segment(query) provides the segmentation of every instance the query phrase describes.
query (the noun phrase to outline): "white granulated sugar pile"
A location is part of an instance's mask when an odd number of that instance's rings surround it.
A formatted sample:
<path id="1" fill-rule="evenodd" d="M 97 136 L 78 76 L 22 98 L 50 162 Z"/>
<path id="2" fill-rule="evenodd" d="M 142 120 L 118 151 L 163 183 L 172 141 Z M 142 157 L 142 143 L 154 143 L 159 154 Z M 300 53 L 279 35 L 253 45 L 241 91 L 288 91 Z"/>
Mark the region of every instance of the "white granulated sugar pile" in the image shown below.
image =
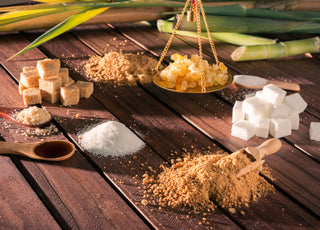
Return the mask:
<path id="1" fill-rule="evenodd" d="M 119 157 L 135 153 L 139 150 L 144 146 L 144 142 L 140 139 L 129 129 L 123 124 L 119 122 L 115 121 L 109 121 L 107 122 L 101 123 L 95 126 L 88 127 L 80 133 L 79 138 L 80 145 L 87 151 L 93 154 L 100 156 L 106 156 Z"/>

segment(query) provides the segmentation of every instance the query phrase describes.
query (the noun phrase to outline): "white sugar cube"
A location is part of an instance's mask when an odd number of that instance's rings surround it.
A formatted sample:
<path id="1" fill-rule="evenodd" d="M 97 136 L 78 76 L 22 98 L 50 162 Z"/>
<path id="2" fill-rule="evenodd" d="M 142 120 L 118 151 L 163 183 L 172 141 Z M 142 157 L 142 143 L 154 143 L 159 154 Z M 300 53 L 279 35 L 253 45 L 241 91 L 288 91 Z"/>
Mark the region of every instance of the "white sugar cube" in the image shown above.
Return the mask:
<path id="1" fill-rule="evenodd" d="M 233 107 L 232 116 L 232 123 L 234 123 L 240 120 L 244 120 L 245 113 L 243 112 L 242 107 L 242 102 L 240 101 L 236 101 Z"/>
<path id="2" fill-rule="evenodd" d="M 267 101 L 273 104 L 274 105 L 279 105 L 284 99 L 286 95 L 286 91 L 272 84 L 267 84 L 269 85 L 264 86 L 261 94 L 261 97 Z"/>
<path id="3" fill-rule="evenodd" d="M 270 119 L 265 119 L 257 121 L 255 125 L 256 125 L 256 133 L 255 135 L 259 137 L 266 138 L 268 137 L 269 133 Z"/>
<path id="4" fill-rule="evenodd" d="M 261 96 L 262 90 L 260 90 L 256 92 L 255 96 L 262 98 Z"/>
<path id="5" fill-rule="evenodd" d="M 270 116 L 272 118 L 287 118 L 289 116 L 290 110 L 289 106 L 285 105 L 287 104 L 282 103 L 278 105 L 274 105 L 271 107 L 271 111 Z"/>
<path id="6" fill-rule="evenodd" d="M 291 126 L 292 130 L 298 130 L 299 128 L 299 120 L 300 122 L 299 118 L 299 114 L 297 113 L 293 113 L 289 115 L 289 117 L 291 120 Z"/>
<path id="7" fill-rule="evenodd" d="M 255 126 L 251 122 L 244 120 L 240 120 L 232 125 L 232 129 L 231 134 L 232 136 L 237 137 L 241 139 L 246 141 L 253 137 L 255 134 Z"/>
<path id="8" fill-rule="evenodd" d="M 257 119 L 262 118 L 268 116 L 270 105 L 271 104 L 265 101 L 266 100 L 261 99 L 258 97 L 254 96 L 243 101 L 242 106 L 243 111 L 250 117 L 253 119 Z"/>
<path id="9" fill-rule="evenodd" d="M 254 116 L 246 114 L 245 115 L 245 120 L 246 120 L 254 124 L 260 120 L 263 119 L 262 117 Z"/>
<path id="10" fill-rule="evenodd" d="M 250 93 L 245 95 L 245 99 L 248 99 L 255 96 L 257 94 L 254 92 L 252 93 Z"/>
<path id="11" fill-rule="evenodd" d="M 288 106 L 290 107 L 292 113 L 301 113 L 306 109 L 307 105 L 307 104 L 304 100 L 299 93 L 295 93 L 290 95 L 289 95 L 284 98 L 284 103 Z"/>
<path id="12" fill-rule="evenodd" d="M 274 118 L 270 120 L 270 135 L 274 137 L 275 138 L 280 138 L 286 136 L 291 135 L 291 119 L 287 118 Z"/>
<path id="13" fill-rule="evenodd" d="M 310 133 L 310 138 L 311 140 L 320 141 L 320 122 L 311 122 L 310 124 L 309 135 Z"/>

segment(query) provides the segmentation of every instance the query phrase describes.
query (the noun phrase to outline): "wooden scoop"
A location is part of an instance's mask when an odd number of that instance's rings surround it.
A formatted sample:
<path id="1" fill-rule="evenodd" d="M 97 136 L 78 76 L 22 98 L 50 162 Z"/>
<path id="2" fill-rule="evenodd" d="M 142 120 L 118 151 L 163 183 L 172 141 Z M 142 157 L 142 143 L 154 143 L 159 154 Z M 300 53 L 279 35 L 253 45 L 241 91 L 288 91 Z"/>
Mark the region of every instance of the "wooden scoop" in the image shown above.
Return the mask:
<path id="1" fill-rule="evenodd" d="M 267 80 L 267 79 L 261 77 L 249 75 L 235 75 L 234 78 L 234 83 L 240 87 L 244 88 L 253 89 L 262 89 L 265 85 L 269 84 L 273 84 L 279 87 L 280 88 L 293 91 L 300 91 L 300 87 L 299 84 L 295 83 L 284 82 L 278 81 Z"/>
<path id="2" fill-rule="evenodd" d="M 15 114 L 21 110 L 23 109 L 12 108 L 10 107 L 6 107 L 0 106 L 0 117 L 3 117 L 8 119 L 18 124 L 32 128 L 44 128 L 50 125 L 51 124 L 52 116 L 51 117 L 48 121 L 45 122 L 40 124 L 34 125 L 25 124 L 19 121 L 15 118 Z"/>
<path id="3" fill-rule="evenodd" d="M 247 154 L 252 156 L 252 157 L 256 160 L 251 163 L 243 168 L 238 172 L 237 177 L 240 177 L 262 166 L 263 160 L 262 162 L 262 158 L 268 155 L 270 155 L 278 151 L 281 147 L 281 142 L 279 139 L 273 138 L 262 143 L 260 146 L 256 147 L 248 147 L 244 148 L 244 150 Z"/>
<path id="4" fill-rule="evenodd" d="M 69 141 L 58 140 L 56 141 L 45 141 L 30 143 L 12 143 L 0 141 L 0 154 L 13 154 L 31 158 L 33 159 L 49 161 L 61 161 L 65 160 L 69 158 L 74 154 L 75 150 L 75 146 Z"/>

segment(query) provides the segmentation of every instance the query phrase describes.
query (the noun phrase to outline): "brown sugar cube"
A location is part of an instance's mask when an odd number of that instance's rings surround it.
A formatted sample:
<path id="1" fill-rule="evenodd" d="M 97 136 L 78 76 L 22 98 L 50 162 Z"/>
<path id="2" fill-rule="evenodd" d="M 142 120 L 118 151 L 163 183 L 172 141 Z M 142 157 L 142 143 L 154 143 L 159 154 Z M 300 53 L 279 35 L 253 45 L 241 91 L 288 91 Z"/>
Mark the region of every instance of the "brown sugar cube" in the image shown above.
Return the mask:
<path id="1" fill-rule="evenodd" d="M 70 86 L 74 84 L 76 82 L 71 78 L 69 76 L 68 81 L 65 85 L 66 86 Z"/>
<path id="2" fill-rule="evenodd" d="M 60 68 L 59 73 L 59 75 L 62 81 L 62 86 L 64 86 L 68 84 L 69 80 L 69 72 L 67 68 Z"/>
<path id="3" fill-rule="evenodd" d="M 72 86 L 65 86 L 60 88 L 60 100 L 63 106 L 68 106 L 75 105 L 79 103 L 80 95 L 80 91 L 78 87 L 74 85 L 70 85 Z"/>
<path id="4" fill-rule="evenodd" d="M 57 76 L 59 75 L 60 65 L 60 60 L 58 59 L 45 59 L 37 62 L 37 69 L 41 78 L 43 79 L 47 79 L 53 77 L 53 76 Z"/>
<path id="5" fill-rule="evenodd" d="M 61 78 L 57 77 L 53 77 L 55 78 L 45 79 L 39 79 L 39 88 L 41 92 L 41 95 L 44 100 L 49 102 L 52 103 L 56 103 L 59 99 L 59 90 L 61 86 Z"/>
<path id="6" fill-rule="evenodd" d="M 23 72 L 25 73 L 31 71 L 37 71 L 37 68 L 34 66 L 27 66 L 23 67 Z"/>
<path id="7" fill-rule="evenodd" d="M 25 86 L 31 88 L 37 88 L 39 84 L 39 80 L 40 76 L 39 77 L 38 71 L 36 71 L 32 70 L 34 71 L 29 71 L 24 73 L 20 73 L 20 82 Z"/>
<path id="8" fill-rule="evenodd" d="M 24 90 L 29 88 L 27 87 L 20 82 L 19 83 L 19 94 L 21 94 L 22 95 Z"/>
<path id="9" fill-rule="evenodd" d="M 79 88 L 80 92 L 80 98 L 88 98 L 92 95 L 94 87 L 93 88 L 93 84 L 92 82 L 78 81 L 77 81 L 75 85 Z"/>
<path id="10" fill-rule="evenodd" d="M 40 104 L 42 103 L 41 94 L 40 89 L 36 88 L 28 88 L 23 91 L 23 97 L 24 105 L 29 106 L 29 105 Z"/>

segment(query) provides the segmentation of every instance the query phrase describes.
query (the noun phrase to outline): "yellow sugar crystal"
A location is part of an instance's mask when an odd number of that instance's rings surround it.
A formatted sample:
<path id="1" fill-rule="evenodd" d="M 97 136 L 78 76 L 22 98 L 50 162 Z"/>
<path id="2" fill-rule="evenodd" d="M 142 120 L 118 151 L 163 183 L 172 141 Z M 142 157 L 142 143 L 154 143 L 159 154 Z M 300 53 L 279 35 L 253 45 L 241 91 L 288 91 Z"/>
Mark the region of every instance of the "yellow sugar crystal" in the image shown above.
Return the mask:
<path id="1" fill-rule="evenodd" d="M 22 95 L 24 90 L 29 88 L 27 87 L 20 82 L 19 83 L 19 94 L 21 94 Z"/>
<path id="2" fill-rule="evenodd" d="M 60 68 L 59 73 L 59 77 L 61 78 L 62 82 L 62 86 L 64 86 L 68 84 L 69 80 L 69 72 L 67 68 Z"/>
<path id="3" fill-rule="evenodd" d="M 30 88 L 34 88 L 38 87 L 39 83 L 39 79 L 40 77 L 38 73 L 39 72 L 32 70 L 34 71 L 29 71 L 24 73 L 20 73 L 20 82 L 25 86 Z"/>
<path id="4" fill-rule="evenodd" d="M 76 105 L 79 103 L 80 97 L 80 91 L 78 87 L 74 85 L 70 85 L 72 86 L 65 86 L 60 88 L 60 102 L 61 102 L 63 106 L 67 106 Z"/>
<path id="5" fill-rule="evenodd" d="M 23 97 L 24 105 L 28 106 L 31 105 L 37 104 L 41 104 L 42 102 L 41 96 L 40 89 L 36 88 L 28 88 L 23 91 Z"/>
<path id="6" fill-rule="evenodd" d="M 37 69 L 41 78 L 43 79 L 47 79 L 52 77 L 55 76 L 59 75 L 60 65 L 60 60 L 58 59 L 45 59 L 37 62 Z"/>
<path id="7" fill-rule="evenodd" d="M 59 99 L 59 90 L 61 86 L 61 78 L 57 77 L 52 77 L 54 78 L 46 79 L 39 79 L 39 88 L 41 91 L 41 95 L 44 100 L 49 102 L 52 103 L 56 103 Z"/>
<path id="8" fill-rule="evenodd" d="M 25 73 L 31 71 L 37 71 L 37 68 L 34 66 L 27 66 L 23 67 L 23 72 Z"/>
<path id="9" fill-rule="evenodd" d="M 80 92 L 80 98 L 88 98 L 92 95 L 94 88 L 94 86 L 92 82 L 81 81 L 77 81 L 75 85 L 79 88 Z"/>

